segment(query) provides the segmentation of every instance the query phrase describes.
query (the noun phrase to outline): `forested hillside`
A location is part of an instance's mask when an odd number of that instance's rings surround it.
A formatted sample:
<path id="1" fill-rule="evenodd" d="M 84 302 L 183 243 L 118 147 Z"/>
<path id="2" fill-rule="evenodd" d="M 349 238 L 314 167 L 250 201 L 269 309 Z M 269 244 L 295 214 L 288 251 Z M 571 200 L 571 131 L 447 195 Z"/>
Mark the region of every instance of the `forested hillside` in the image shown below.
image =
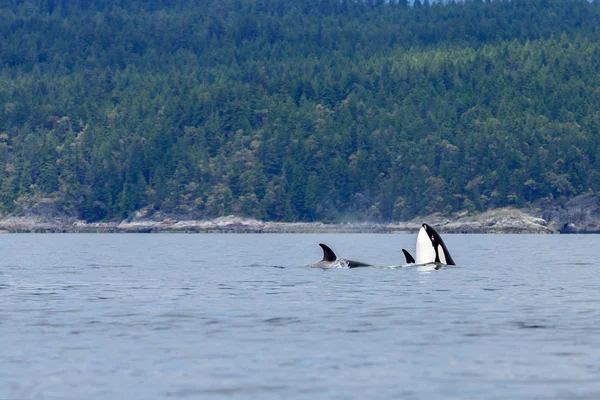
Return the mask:
<path id="1" fill-rule="evenodd" d="M 600 191 L 600 5 L 581 0 L 472 1 L 444 4 L 417 1 L 412 8 L 404 1 L 304 0 L 3 0 L 0 4 L 0 211 L 17 214 L 25 203 L 48 197 L 57 199 L 68 212 L 90 221 L 122 218 L 145 206 L 168 213 L 208 217 L 235 214 L 276 221 L 397 220 L 435 212 L 474 211 L 509 205 L 520 207 L 543 198 L 559 202 L 579 194 Z"/>

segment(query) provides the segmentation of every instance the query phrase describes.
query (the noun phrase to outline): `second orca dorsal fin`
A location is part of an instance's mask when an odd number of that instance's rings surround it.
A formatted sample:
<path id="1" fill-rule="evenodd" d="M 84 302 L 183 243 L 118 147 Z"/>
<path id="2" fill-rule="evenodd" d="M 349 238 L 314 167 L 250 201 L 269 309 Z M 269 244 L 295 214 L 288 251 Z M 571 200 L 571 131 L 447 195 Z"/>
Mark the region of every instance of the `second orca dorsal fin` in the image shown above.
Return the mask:
<path id="1" fill-rule="evenodd" d="M 319 246 L 323 249 L 323 253 L 324 253 L 322 261 L 324 261 L 333 262 L 337 260 L 337 256 L 336 255 L 327 245 L 320 243 Z"/>
<path id="2" fill-rule="evenodd" d="M 415 259 L 412 256 L 407 250 L 403 249 L 402 250 L 404 254 L 406 259 L 406 263 L 409 264 L 413 264 L 415 263 Z"/>

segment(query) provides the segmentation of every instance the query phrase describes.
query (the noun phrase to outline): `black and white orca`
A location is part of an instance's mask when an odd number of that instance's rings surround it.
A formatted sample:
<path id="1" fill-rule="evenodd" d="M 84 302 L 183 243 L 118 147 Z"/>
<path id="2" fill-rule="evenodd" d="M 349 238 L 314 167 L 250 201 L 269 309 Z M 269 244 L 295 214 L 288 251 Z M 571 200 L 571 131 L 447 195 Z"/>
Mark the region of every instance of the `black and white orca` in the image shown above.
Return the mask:
<path id="1" fill-rule="evenodd" d="M 427 224 L 423 224 L 417 236 L 416 251 L 416 259 L 411 256 L 409 252 L 404 249 L 402 249 L 408 264 L 412 263 L 417 265 L 432 264 L 456 265 L 440 235 L 432 227 Z"/>
<path id="2" fill-rule="evenodd" d="M 322 268 L 347 268 L 366 267 L 371 265 L 362 262 L 338 258 L 334 252 L 326 245 L 321 243 L 320 245 L 323 250 L 323 259 L 319 262 L 311 265 L 311 267 Z"/>

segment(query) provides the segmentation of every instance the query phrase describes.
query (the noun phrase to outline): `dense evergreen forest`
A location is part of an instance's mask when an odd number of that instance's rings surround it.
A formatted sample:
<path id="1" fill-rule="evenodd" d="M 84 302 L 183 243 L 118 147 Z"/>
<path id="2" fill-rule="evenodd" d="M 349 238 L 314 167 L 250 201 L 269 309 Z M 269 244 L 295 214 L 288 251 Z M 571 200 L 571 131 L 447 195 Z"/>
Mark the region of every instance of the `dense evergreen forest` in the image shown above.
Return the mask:
<path id="1" fill-rule="evenodd" d="M 17 213 L 27 204 L 42 198 L 55 198 L 67 212 L 90 221 L 124 218 L 144 206 L 167 213 L 209 217 L 233 214 L 280 221 L 399 220 L 435 212 L 478 211 L 509 205 L 521 207 L 536 201 L 561 201 L 582 193 L 600 191 L 600 7 L 596 2 L 556 0 L 470 1 L 448 3 L 365 0 L 3 0 L 0 6 L 0 212 Z"/>

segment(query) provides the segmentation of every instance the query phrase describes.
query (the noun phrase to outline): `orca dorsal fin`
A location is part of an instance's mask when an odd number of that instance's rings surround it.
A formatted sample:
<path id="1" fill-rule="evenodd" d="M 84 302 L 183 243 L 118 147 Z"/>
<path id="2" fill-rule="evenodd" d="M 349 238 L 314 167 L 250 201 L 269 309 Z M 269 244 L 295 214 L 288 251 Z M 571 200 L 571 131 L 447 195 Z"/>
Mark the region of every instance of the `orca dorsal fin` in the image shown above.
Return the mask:
<path id="1" fill-rule="evenodd" d="M 331 262 L 338 260 L 336 255 L 327 245 L 320 243 L 319 245 L 323 250 L 324 253 L 322 261 L 326 261 Z"/>
<path id="2" fill-rule="evenodd" d="M 406 262 L 408 264 L 415 263 L 415 259 L 412 256 L 407 250 L 403 249 L 402 250 L 405 256 Z"/>

